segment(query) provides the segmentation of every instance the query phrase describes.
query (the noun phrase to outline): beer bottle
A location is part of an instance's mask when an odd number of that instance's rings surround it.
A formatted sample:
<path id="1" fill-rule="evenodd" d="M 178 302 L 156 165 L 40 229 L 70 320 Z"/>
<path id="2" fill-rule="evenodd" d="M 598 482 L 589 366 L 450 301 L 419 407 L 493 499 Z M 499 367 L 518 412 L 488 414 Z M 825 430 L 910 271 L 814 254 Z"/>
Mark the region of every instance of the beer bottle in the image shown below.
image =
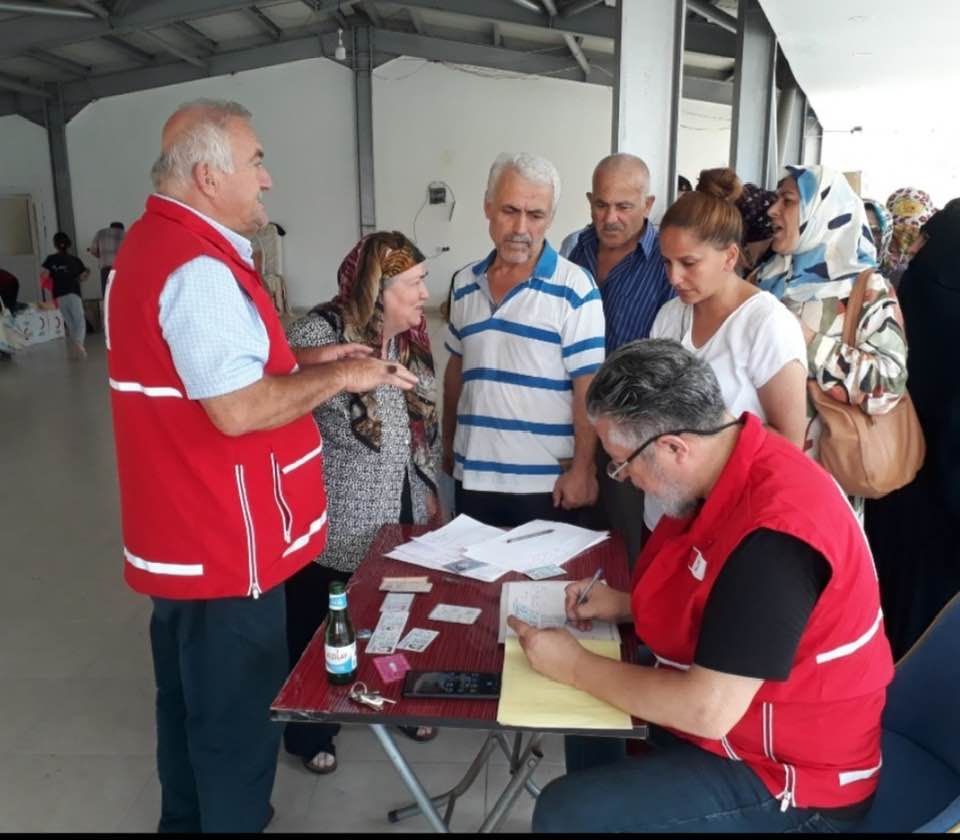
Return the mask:
<path id="1" fill-rule="evenodd" d="M 352 682 L 357 675 L 358 663 L 355 634 L 347 608 L 347 599 L 344 583 L 337 581 L 330 584 L 329 591 L 329 609 L 325 634 L 325 658 L 328 681 L 333 684 L 346 684 Z"/>

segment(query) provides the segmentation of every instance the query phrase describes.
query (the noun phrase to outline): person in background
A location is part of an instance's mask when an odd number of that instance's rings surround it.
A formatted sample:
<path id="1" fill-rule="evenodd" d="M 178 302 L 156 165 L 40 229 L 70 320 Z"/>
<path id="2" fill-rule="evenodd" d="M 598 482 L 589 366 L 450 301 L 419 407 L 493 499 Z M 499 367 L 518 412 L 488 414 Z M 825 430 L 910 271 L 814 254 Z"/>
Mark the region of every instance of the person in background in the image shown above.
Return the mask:
<path id="1" fill-rule="evenodd" d="M 16 312 L 18 304 L 17 300 L 20 288 L 20 283 L 17 277 L 8 271 L 0 268 L 0 300 L 8 311 L 12 313 Z"/>
<path id="2" fill-rule="evenodd" d="M 887 199 L 886 206 L 892 218 L 892 235 L 886 264 L 881 266 L 881 271 L 896 288 L 913 255 L 921 229 L 937 210 L 928 192 L 910 187 L 896 189 Z"/>
<path id="3" fill-rule="evenodd" d="M 880 499 L 867 501 L 865 523 L 876 561 L 887 629 L 895 657 L 903 657 L 950 598 L 960 589 L 960 371 L 955 354 L 956 329 L 960 323 L 960 199 L 954 199 L 932 217 L 921 230 L 926 241 L 906 269 L 897 292 L 911 343 L 907 364 L 909 389 L 927 445 L 925 463 L 912 483 Z"/>
<path id="4" fill-rule="evenodd" d="M 773 233 L 772 226 L 768 213 L 770 207 L 776 199 L 776 192 L 762 188 L 750 183 L 744 183 L 740 194 L 735 203 L 736 207 L 741 214 L 743 233 L 741 244 L 741 258 L 737 268 L 742 277 L 749 275 L 753 268 L 770 256 L 770 243 Z M 724 170 L 706 170 L 710 172 Z"/>
<path id="5" fill-rule="evenodd" d="M 102 297 L 106 298 L 106 285 L 125 234 L 125 229 L 123 223 L 114 220 L 108 227 L 101 229 L 96 233 L 90 246 L 87 251 L 99 260 L 100 266 L 101 287 Z"/>
<path id="6" fill-rule="evenodd" d="M 49 276 L 53 289 L 53 295 L 64 321 L 66 345 L 69 357 L 73 359 L 85 359 L 87 355 L 85 350 L 86 322 L 82 299 L 81 282 L 87 279 L 90 272 L 79 258 L 69 253 L 72 243 L 70 238 L 65 232 L 57 232 L 53 238 L 55 253 L 48 256 L 42 264 L 42 268 Z"/>
<path id="7" fill-rule="evenodd" d="M 606 349 L 608 353 L 627 342 L 648 336 L 657 311 L 675 295 L 663 268 L 658 234 L 649 217 L 656 198 L 649 194 L 650 174 L 643 159 L 627 154 L 613 154 L 601 160 L 594 169 L 591 192 L 586 193 L 593 223 L 581 232 L 569 258 L 595 278 L 602 296 L 606 330 Z M 581 524 L 598 529 L 614 529 L 625 537 L 630 562 L 638 555 L 643 539 L 643 524 L 636 514 L 642 507 L 642 498 L 633 484 L 611 481 L 607 473 L 609 459 L 602 448 L 598 448 L 599 503 L 581 518 Z"/>
<path id="8" fill-rule="evenodd" d="M 687 192 L 691 192 L 693 189 L 691 182 L 684 175 L 678 175 L 677 187 L 678 195 Z"/>
<path id="9" fill-rule="evenodd" d="M 386 384 L 363 393 L 340 394 L 313 411 L 323 439 L 330 538 L 322 554 L 287 581 L 287 643 L 293 668 L 327 614 L 329 583 L 346 582 L 359 565 L 380 527 L 386 523 L 424 524 L 438 514 L 436 477 L 440 454 L 440 440 L 435 398 L 434 362 L 423 308 L 428 296 L 424 255 L 400 232 L 377 232 L 364 237 L 343 260 L 338 271 L 339 294 L 331 301 L 319 305 L 288 327 L 288 339 L 300 366 L 307 367 L 330 346 L 356 344 L 370 348 L 372 355 L 389 363 L 401 363 L 418 378 L 415 388 L 406 392 Z M 287 723 L 283 737 L 287 751 L 299 757 L 307 770 L 320 774 L 332 773 L 338 765 L 333 739 L 340 725 Z M 400 727 L 412 739 L 425 742 L 436 736 L 436 730 L 428 727 Z"/>
<path id="10" fill-rule="evenodd" d="M 905 392 L 907 347 L 901 311 L 891 284 L 877 271 L 876 252 L 869 236 L 864 205 L 841 173 L 821 166 L 787 166 L 777 189 L 778 198 L 769 211 L 774 233 L 771 246 L 775 256 L 760 266 L 754 274 L 761 288 L 779 298 L 799 320 L 807 345 L 808 377 L 835 400 L 858 406 L 868 415 L 890 412 Z M 844 314 L 856 280 L 864 270 L 870 273 L 856 334 L 856 347 L 843 344 Z M 818 459 L 822 425 L 812 401 L 808 399 L 808 422 L 803 449 L 814 459 Z M 858 512 L 862 513 L 862 498 L 852 500 Z"/>
<path id="11" fill-rule="evenodd" d="M 589 415 L 617 467 L 670 509 L 646 545 L 629 592 L 597 584 L 580 604 L 587 579 L 566 586 L 567 620 L 582 629 L 592 620 L 632 623 L 656 660 L 655 667 L 609 659 L 587 651 L 566 628 L 538 629 L 512 616 L 508 618 L 534 671 L 594 696 L 650 724 L 650 750 L 627 758 L 623 740 L 592 737 L 566 738 L 567 775 L 550 782 L 538 797 L 533 817 L 533 831 L 569 833 L 834 831 L 848 829 L 868 810 L 881 772 L 881 716 L 893 670 L 873 565 L 866 540 L 841 491 L 825 471 L 748 412 L 735 420 L 727 411 L 711 366 L 671 340 L 650 339 L 625 345 L 608 358 L 596 376 L 588 397 Z"/>
<path id="12" fill-rule="evenodd" d="M 881 272 L 885 277 L 888 269 L 890 245 L 893 237 L 893 224 L 891 215 L 883 204 L 873 199 L 865 198 L 863 201 L 869 226 L 877 254 L 877 264 Z"/>
<path id="13" fill-rule="evenodd" d="M 443 440 L 444 471 L 456 478 L 456 510 L 488 523 L 509 528 L 535 518 L 573 520 L 577 510 L 597 501 L 596 438 L 585 415 L 585 392 L 604 355 L 604 320 L 600 294 L 587 271 L 558 255 L 545 239 L 560 197 L 560 178 L 553 163 L 534 154 L 504 154 L 496 159 L 490 169 L 483 207 L 494 249 L 486 258 L 456 273 L 446 343 L 450 354 L 444 378 Z"/>
<path id="14" fill-rule="evenodd" d="M 288 313 L 285 277 L 283 271 L 283 247 L 282 238 L 286 236 L 286 230 L 278 223 L 270 222 L 256 233 L 252 238 L 254 264 L 258 271 L 279 315 L 283 316 Z"/>
<path id="15" fill-rule="evenodd" d="M 659 311 L 649 337 L 674 339 L 695 356 L 708 362 L 716 375 L 727 410 L 736 418 L 747 410 L 798 447 L 802 447 L 806 425 L 807 352 L 799 322 L 773 297 L 735 274 L 743 234 L 740 214 L 735 206 L 742 185 L 731 168 L 701 171 L 696 191 L 681 196 L 666 212 L 660 226 L 660 246 L 669 280 L 678 294 Z M 664 511 L 654 498 L 648 496 L 644 504 L 644 524 L 652 532 Z"/>

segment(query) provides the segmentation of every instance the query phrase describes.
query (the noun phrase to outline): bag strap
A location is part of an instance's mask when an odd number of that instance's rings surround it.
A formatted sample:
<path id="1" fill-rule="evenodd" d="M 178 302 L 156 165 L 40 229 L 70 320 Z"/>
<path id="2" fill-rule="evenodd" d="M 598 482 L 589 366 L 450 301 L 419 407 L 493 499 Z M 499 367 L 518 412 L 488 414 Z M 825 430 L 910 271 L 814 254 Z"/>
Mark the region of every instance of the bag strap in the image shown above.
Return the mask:
<path id="1" fill-rule="evenodd" d="M 859 274 L 854 284 L 849 297 L 845 313 L 842 339 L 843 343 L 851 347 L 855 346 L 856 331 L 859 323 L 869 279 L 874 272 L 874 268 L 867 268 Z"/>

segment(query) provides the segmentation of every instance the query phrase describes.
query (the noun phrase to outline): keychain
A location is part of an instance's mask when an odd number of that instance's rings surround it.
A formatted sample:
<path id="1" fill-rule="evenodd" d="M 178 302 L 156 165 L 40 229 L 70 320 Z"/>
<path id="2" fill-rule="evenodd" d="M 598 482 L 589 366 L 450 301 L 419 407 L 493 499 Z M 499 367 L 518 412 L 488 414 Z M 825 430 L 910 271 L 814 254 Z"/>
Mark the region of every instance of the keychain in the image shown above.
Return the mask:
<path id="1" fill-rule="evenodd" d="M 365 705 L 376 711 L 382 711 L 384 704 L 387 703 L 396 704 L 396 701 L 382 696 L 378 691 L 370 691 L 364 682 L 357 682 L 352 686 L 348 695 L 349 699 L 359 704 Z"/>

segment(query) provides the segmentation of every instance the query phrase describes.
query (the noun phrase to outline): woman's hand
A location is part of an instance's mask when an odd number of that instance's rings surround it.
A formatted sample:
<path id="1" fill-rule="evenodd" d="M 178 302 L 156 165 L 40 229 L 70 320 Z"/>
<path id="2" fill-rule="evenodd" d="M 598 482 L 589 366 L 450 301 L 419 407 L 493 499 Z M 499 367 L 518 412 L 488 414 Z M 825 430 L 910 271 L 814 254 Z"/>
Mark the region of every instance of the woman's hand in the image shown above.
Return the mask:
<path id="1" fill-rule="evenodd" d="M 319 347 L 303 348 L 294 348 L 294 353 L 298 363 L 302 366 L 327 363 L 344 359 L 365 358 L 372 355 L 373 349 L 369 346 L 356 343 L 345 343 L 343 344 L 332 344 Z"/>

